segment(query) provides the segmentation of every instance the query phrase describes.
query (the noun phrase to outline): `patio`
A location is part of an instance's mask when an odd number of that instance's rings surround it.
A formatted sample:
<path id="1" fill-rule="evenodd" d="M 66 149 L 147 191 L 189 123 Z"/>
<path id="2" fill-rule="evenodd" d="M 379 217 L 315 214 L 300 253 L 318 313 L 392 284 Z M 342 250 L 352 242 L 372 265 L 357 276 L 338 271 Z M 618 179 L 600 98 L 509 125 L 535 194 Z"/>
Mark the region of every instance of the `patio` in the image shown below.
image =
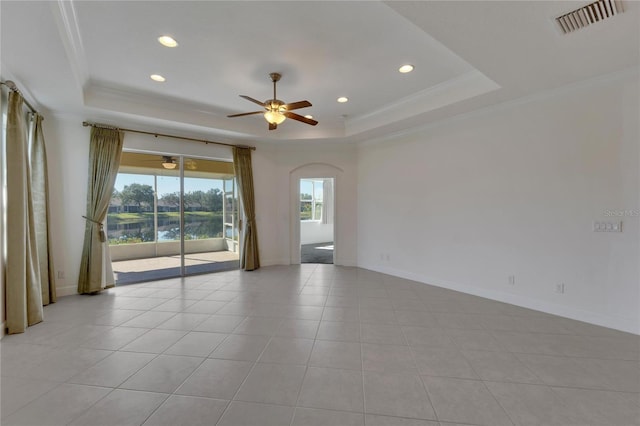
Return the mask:
<path id="1" fill-rule="evenodd" d="M 116 285 L 123 285 L 165 278 L 180 276 L 180 255 L 171 255 L 137 259 L 116 261 L 112 262 L 113 269 L 116 280 Z M 187 274 L 197 274 L 221 271 L 226 270 L 237 269 L 239 260 L 238 254 L 230 251 L 212 251 L 214 252 L 192 253 L 185 255 L 185 265 Z"/>

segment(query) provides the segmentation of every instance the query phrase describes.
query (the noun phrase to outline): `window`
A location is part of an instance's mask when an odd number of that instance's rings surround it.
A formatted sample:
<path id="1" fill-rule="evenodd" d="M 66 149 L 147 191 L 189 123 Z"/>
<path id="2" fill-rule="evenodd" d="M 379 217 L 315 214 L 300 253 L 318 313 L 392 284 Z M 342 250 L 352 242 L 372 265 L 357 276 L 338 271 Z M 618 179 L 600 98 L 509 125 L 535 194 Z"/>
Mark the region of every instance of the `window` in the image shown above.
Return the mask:
<path id="1" fill-rule="evenodd" d="M 162 167 L 163 155 L 123 152 L 119 173 L 116 179 L 107 217 L 107 235 L 111 245 L 146 243 L 159 243 L 180 241 L 181 233 L 181 221 L 180 204 L 184 204 L 184 240 L 202 240 L 227 238 L 233 241 L 237 241 L 236 201 L 235 186 L 231 163 L 200 159 L 185 159 L 184 194 L 181 196 L 180 173 L 179 168 L 169 170 Z"/>
<path id="2" fill-rule="evenodd" d="M 300 179 L 300 221 L 320 221 L 322 217 L 323 193 L 324 193 L 323 184 L 323 180 L 313 179 Z"/>

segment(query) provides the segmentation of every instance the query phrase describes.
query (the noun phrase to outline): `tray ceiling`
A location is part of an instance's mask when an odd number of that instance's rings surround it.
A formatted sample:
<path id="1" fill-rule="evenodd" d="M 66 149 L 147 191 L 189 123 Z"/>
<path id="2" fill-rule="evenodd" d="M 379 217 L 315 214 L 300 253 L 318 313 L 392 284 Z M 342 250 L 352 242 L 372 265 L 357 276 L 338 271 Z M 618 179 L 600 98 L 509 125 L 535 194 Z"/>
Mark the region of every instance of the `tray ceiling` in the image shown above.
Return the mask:
<path id="1" fill-rule="evenodd" d="M 554 25 L 553 17 L 581 3 L 575 2 L 449 2 L 307 1 L 303 2 L 243 1 L 84 1 L 28 2 L 2 1 L 2 78 L 13 78 L 31 91 L 26 94 L 45 109 L 57 113 L 77 114 L 89 119 L 189 130 L 228 140 L 250 140 L 267 139 L 356 141 L 393 132 L 527 94 L 634 66 L 638 63 L 638 37 L 621 38 L 625 31 L 638 30 L 637 5 L 624 3 L 628 9 L 609 24 L 565 37 Z M 313 115 L 320 123 L 316 128 L 289 120 L 270 133 L 261 115 L 229 119 L 228 114 L 255 110 L 255 106 L 239 97 L 240 93 L 262 100 L 272 97 L 269 71 L 282 73 L 277 96 L 286 102 L 308 99 L 314 106 L 299 112 Z M 595 37 L 603 47 L 615 44 L 616 49 L 592 51 L 588 59 L 570 55 L 593 46 Z M 167 33 L 180 43 L 176 48 L 162 47 L 156 38 Z M 409 62 L 416 69 L 410 74 L 399 74 L 398 67 Z M 167 81 L 156 84 L 148 76 L 161 73 Z M 27 22 L 39 29 L 34 34 L 24 31 Z M 346 95 L 350 101 L 341 105 L 335 100 Z"/>

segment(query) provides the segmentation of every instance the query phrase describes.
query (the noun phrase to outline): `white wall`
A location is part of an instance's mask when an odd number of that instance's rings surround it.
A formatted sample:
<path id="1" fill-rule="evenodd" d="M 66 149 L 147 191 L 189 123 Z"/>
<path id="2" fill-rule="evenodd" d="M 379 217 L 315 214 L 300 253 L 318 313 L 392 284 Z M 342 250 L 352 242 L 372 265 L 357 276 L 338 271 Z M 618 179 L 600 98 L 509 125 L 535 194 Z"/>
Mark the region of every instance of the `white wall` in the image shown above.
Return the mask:
<path id="1" fill-rule="evenodd" d="M 63 274 L 65 278 L 55 278 L 58 297 L 76 293 L 79 270 L 83 244 L 85 222 L 81 216 L 86 214 L 86 200 L 88 173 L 89 129 L 81 126 L 82 119 L 78 117 L 47 115 L 42 123 L 47 152 L 49 179 L 51 232 L 53 243 L 53 255 L 56 275 Z"/>
<path id="2" fill-rule="evenodd" d="M 325 224 L 317 221 L 300 221 L 300 242 L 302 245 L 307 244 L 314 244 L 328 242 L 333 242 L 333 224 L 329 223 Z"/>
<path id="3" fill-rule="evenodd" d="M 173 241 L 162 241 L 128 244 L 118 244 L 110 246 L 109 250 L 111 259 L 113 262 L 126 260 L 150 258 L 160 256 L 179 256 L 182 250 L 180 240 Z M 205 253 L 209 252 L 228 251 L 228 246 L 226 238 L 207 238 L 203 239 L 185 240 L 184 249 L 185 254 Z"/>
<path id="4" fill-rule="evenodd" d="M 356 147 L 352 145 L 321 143 L 307 141 L 296 144 L 283 142 L 277 144 L 261 146 L 253 153 L 254 183 L 256 197 L 257 223 L 259 235 L 259 246 L 262 265 L 289 264 L 291 257 L 291 206 L 290 173 L 303 165 L 322 163 L 342 169 L 340 181 L 335 183 L 335 208 L 336 234 L 340 233 L 340 246 L 336 253 L 335 263 L 340 265 L 355 266 L 357 257 L 357 189 L 356 185 L 357 169 L 357 154 Z"/>
<path id="5" fill-rule="evenodd" d="M 363 267 L 632 332 L 640 333 L 639 224 L 638 75 L 636 69 L 471 114 L 385 141 L 360 146 L 358 153 L 358 265 Z M 606 219 L 605 210 L 636 210 L 635 215 L 623 217 L 623 233 L 592 233 L 592 221 Z M 555 294 L 557 283 L 565 283 L 566 294 Z M 515 275 L 515 286 L 508 285 L 508 275 Z"/>

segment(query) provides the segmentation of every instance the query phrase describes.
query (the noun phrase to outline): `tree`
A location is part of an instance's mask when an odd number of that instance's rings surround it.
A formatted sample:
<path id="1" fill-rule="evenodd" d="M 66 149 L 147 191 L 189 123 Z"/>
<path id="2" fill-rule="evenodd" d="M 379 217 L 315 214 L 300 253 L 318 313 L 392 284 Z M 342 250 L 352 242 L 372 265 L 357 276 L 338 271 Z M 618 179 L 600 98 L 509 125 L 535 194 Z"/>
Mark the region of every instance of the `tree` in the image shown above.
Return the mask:
<path id="1" fill-rule="evenodd" d="M 180 196 L 178 192 L 163 194 L 160 200 L 163 202 L 167 205 L 172 205 L 178 207 L 179 207 L 180 203 Z"/>
<path id="2" fill-rule="evenodd" d="M 300 220 L 312 220 L 312 205 L 313 195 L 305 193 L 301 193 L 300 198 L 301 198 L 300 207 Z"/>
<path id="3" fill-rule="evenodd" d="M 152 186 L 138 183 L 133 183 L 129 185 L 125 185 L 123 189 L 120 193 L 120 198 L 124 206 L 125 205 L 136 205 L 140 208 L 144 204 L 148 206 L 153 206 L 154 200 L 154 191 Z"/>
<path id="4" fill-rule="evenodd" d="M 202 208 L 205 202 L 205 193 L 200 190 L 188 192 L 184 194 L 184 203 L 189 206 L 196 206 Z"/>
<path id="5" fill-rule="evenodd" d="M 212 188 L 205 193 L 204 202 L 205 205 L 208 210 L 214 212 L 218 212 L 222 210 L 223 200 L 223 195 L 221 190 L 217 188 Z"/>

